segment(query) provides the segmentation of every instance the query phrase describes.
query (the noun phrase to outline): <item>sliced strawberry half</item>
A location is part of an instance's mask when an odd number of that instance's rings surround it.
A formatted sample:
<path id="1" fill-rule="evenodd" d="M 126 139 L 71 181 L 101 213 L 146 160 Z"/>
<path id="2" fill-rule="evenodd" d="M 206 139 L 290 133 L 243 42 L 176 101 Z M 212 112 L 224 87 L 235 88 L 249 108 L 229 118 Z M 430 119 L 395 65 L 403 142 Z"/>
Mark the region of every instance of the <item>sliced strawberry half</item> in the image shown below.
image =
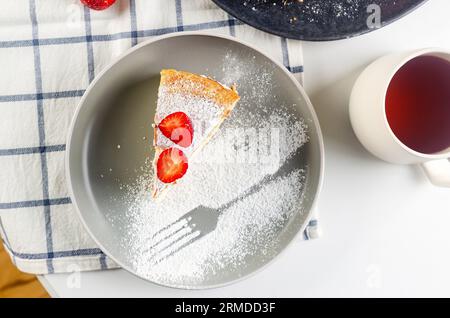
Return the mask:
<path id="1" fill-rule="evenodd" d="M 103 10 L 109 7 L 117 1 L 115 0 L 81 0 L 82 3 L 92 9 L 97 10 Z"/>
<path id="2" fill-rule="evenodd" d="M 163 134 L 165 136 L 175 143 L 182 147 L 189 147 L 192 143 L 193 138 L 194 134 L 193 126 L 190 118 L 183 112 L 175 112 L 167 116 L 159 123 L 158 127 Z"/>
<path id="3" fill-rule="evenodd" d="M 188 160 L 183 151 L 177 148 L 172 148 L 164 149 L 159 156 L 157 163 L 157 175 L 160 180 L 165 183 L 171 183 L 183 177 L 186 172 L 188 168 Z"/>

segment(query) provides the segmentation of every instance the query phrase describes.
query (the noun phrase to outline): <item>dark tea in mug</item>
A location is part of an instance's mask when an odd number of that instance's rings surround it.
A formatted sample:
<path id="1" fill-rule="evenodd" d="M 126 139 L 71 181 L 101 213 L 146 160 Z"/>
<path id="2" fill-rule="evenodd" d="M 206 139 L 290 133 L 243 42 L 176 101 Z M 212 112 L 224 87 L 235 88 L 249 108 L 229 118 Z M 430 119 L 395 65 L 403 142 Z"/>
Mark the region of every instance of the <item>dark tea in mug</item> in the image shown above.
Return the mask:
<path id="1" fill-rule="evenodd" d="M 428 55 L 424 55 L 415 58 L 403 65 L 390 81 L 386 96 L 386 116 L 391 129 L 399 140 L 409 148 L 424 154 L 433 154 L 450 149 L 450 62 L 443 58 Z"/>

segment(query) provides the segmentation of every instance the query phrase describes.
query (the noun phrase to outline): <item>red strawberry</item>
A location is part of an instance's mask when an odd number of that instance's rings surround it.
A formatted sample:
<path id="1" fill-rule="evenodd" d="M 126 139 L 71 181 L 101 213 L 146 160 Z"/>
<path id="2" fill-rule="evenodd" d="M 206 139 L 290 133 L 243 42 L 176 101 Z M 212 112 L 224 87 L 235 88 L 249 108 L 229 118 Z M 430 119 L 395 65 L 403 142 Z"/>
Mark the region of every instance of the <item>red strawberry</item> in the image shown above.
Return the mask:
<path id="1" fill-rule="evenodd" d="M 183 112 L 176 112 L 167 116 L 159 123 L 158 127 L 163 134 L 172 141 L 182 147 L 189 147 L 192 143 L 193 136 L 194 132 L 192 123 L 189 117 Z"/>
<path id="2" fill-rule="evenodd" d="M 168 148 L 161 152 L 158 159 L 157 164 L 157 175 L 160 180 L 165 183 L 171 183 L 184 176 L 188 168 L 188 160 L 183 151 L 177 148 Z"/>
<path id="3" fill-rule="evenodd" d="M 80 0 L 82 3 L 92 9 L 97 10 L 102 10 L 106 9 L 116 2 L 116 0 Z"/>

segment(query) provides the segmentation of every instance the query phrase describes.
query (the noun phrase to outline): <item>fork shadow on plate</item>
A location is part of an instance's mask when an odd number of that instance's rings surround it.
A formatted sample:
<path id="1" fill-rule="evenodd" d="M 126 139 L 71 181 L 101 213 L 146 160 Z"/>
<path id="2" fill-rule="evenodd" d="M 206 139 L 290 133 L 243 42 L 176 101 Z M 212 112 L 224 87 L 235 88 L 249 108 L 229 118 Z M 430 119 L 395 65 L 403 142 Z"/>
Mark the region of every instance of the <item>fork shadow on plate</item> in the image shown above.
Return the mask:
<path id="1" fill-rule="evenodd" d="M 157 264 L 173 255 L 179 251 L 212 232 L 216 229 L 219 218 L 224 212 L 235 204 L 249 196 L 256 193 L 262 189 L 268 182 L 275 181 L 287 176 L 296 169 L 295 163 L 301 162 L 302 150 L 300 146 L 291 156 L 286 159 L 280 168 L 275 173 L 265 175 L 259 182 L 252 186 L 235 198 L 216 209 L 200 205 L 171 223 L 159 230 L 149 238 L 149 247 L 144 250 L 144 254 L 150 253 L 150 259 L 153 265 Z"/>

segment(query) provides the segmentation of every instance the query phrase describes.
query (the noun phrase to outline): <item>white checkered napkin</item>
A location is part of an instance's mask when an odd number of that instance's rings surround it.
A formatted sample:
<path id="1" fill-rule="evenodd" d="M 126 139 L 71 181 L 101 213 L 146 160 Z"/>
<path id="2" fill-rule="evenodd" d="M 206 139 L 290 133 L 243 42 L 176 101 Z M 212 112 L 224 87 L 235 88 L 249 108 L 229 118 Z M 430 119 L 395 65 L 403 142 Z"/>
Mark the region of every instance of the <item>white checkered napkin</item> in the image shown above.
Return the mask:
<path id="1" fill-rule="evenodd" d="M 229 16 L 208 0 L 120 0 L 110 9 L 103 11 L 92 11 L 82 6 L 78 0 L 19 0 L 0 2 L 0 232 L 5 246 L 15 263 L 22 271 L 38 274 L 79 270 L 93 270 L 117 267 L 114 263 L 105 256 L 82 227 L 68 196 L 64 172 L 64 158 L 66 134 L 76 106 L 89 83 L 101 69 L 121 53 L 138 43 L 154 36 L 178 31 L 211 30 L 220 34 L 229 34 L 252 43 L 283 63 L 301 80 L 302 70 L 302 51 L 300 43 L 269 35 L 247 26 Z M 316 221 L 312 220 L 304 236 L 305 240 L 315 235 Z"/>

